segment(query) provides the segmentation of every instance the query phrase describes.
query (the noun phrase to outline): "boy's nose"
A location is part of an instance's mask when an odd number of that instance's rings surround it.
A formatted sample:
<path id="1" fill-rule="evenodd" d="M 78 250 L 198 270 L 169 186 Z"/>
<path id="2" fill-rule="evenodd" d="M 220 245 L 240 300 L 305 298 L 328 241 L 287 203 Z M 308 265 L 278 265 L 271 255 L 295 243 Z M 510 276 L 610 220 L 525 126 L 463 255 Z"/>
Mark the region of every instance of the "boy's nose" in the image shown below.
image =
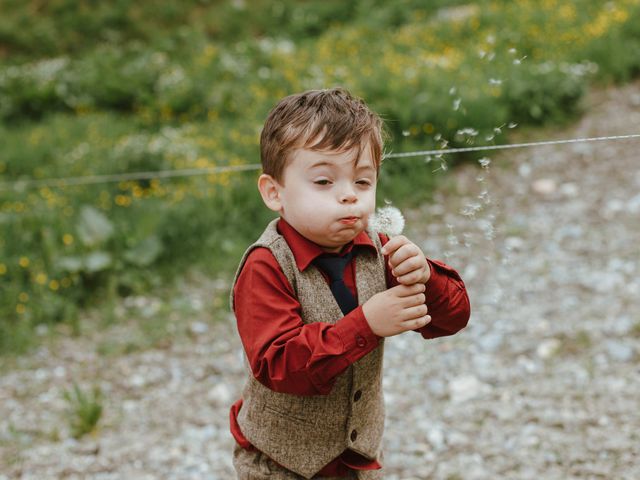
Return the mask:
<path id="1" fill-rule="evenodd" d="M 341 193 L 340 200 L 341 203 L 353 203 L 357 201 L 357 197 L 355 193 L 352 189 L 347 189 Z"/>

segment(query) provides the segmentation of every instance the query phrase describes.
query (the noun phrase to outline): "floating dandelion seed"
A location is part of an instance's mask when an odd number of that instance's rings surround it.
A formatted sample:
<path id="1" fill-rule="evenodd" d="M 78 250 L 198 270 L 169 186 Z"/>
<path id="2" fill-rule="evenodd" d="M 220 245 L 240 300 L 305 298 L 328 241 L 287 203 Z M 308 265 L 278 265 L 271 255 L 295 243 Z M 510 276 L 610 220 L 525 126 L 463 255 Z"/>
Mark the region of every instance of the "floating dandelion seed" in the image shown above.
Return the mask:
<path id="1" fill-rule="evenodd" d="M 403 129 L 402 134 L 404 137 L 408 137 L 410 134 L 410 132 L 406 130 L 404 130 Z"/>
<path id="2" fill-rule="evenodd" d="M 478 161 L 481 166 L 481 167 L 486 168 L 490 165 L 491 161 L 489 158 L 485 157 L 482 158 L 478 160 Z"/>
<path id="3" fill-rule="evenodd" d="M 447 241 L 449 245 L 453 247 L 457 245 L 459 245 L 459 241 L 457 237 L 452 233 L 450 233 L 447 238 Z"/>
<path id="4" fill-rule="evenodd" d="M 518 51 L 514 48 L 511 48 L 507 51 L 511 54 L 514 54 Z"/>
<path id="5" fill-rule="evenodd" d="M 459 129 L 456 133 L 457 135 L 464 136 L 477 136 L 479 132 L 476 130 L 470 127 L 465 127 L 467 128 Z"/>
<path id="6" fill-rule="evenodd" d="M 384 233 L 391 237 L 402 234 L 405 224 L 405 220 L 399 209 L 388 204 L 387 206 L 380 208 L 373 214 L 369 218 L 368 228 L 370 232 L 380 233 Z"/>
<path id="7" fill-rule="evenodd" d="M 502 80 L 498 79 L 490 78 L 489 80 L 489 84 L 492 85 L 500 85 L 502 84 Z"/>
<path id="8" fill-rule="evenodd" d="M 449 95 L 454 95 L 457 91 L 456 86 L 455 88 L 454 86 L 449 89 Z"/>
<path id="9" fill-rule="evenodd" d="M 495 230 L 493 226 L 490 222 L 486 221 L 488 222 L 483 222 L 481 226 L 481 230 L 482 230 L 486 239 L 490 241 L 493 241 L 495 237 Z"/>
<path id="10" fill-rule="evenodd" d="M 481 204 L 476 203 L 472 203 L 467 205 L 462 209 L 460 213 L 465 216 L 473 218 L 477 212 L 481 210 L 482 208 Z"/>
<path id="11" fill-rule="evenodd" d="M 508 128 L 511 129 L 512 129 L 518 126 L 518 124 L 514 122 L 510 122 L 508 125 Z"/>
<path id="12" fill-rule="evenodd" d="M 460 107 L 461 102 L 461 98 L 456 98 L 453 103 L 453 107 L 454 111 L 458 111 Z"/>

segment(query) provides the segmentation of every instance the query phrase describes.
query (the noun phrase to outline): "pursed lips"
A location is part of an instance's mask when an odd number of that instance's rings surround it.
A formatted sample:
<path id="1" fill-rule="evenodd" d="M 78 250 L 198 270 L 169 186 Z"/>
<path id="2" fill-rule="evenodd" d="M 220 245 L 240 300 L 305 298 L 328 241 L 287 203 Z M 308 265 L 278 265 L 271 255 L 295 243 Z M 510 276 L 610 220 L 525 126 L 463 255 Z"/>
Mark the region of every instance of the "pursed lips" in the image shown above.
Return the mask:
<path id="1" fill-rule="evenodd" d="M 351 225 L 351 224 L 355 224 L 360 218 L 356 216 L 349 216 L 347 217 L 341 217 L 339 221 L 344 224 Z"/>

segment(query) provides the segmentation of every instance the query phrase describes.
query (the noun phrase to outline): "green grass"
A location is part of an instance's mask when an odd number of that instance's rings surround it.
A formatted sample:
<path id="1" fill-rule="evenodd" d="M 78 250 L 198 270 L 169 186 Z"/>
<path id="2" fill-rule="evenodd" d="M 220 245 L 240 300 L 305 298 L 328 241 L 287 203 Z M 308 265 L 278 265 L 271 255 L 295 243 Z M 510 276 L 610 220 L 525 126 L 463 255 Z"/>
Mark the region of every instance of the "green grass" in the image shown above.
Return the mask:
<path id="1" fill-rule="evenodd" d="M 469 7 L 460 1 L 404 1 L 360 0 L 348 3 L 334 0 L 232 2 L 228 1 L 141 2 L 125 1 L 98 3 L 70 1 L 32 2 L 0 1 L 0 184 L 18 187 L 0 190 L 0 352 L 23 352 L 35 343 L 33 329 L 37 324 L 67 324 L 79 335 L 83 310 L 102 307 L 107 318 L 112 305 L 123 297 L 167 288 L 195 269 L 213 277 L 229 278 L 243 250 L 273 215 L 261 203 L 255 187 L 256 172 L 61 187 L 19 188 L 21 180 L 249 164 L 259 162 L 258 133 L 269 110 L 284 94 L 341 84 L 363 98 L 384 117 L 392 137 L 388 150 L 405 151 L 507 142 L 510 126 L 554 128 L 581 114 L 583 92 L 592 82 L 628 81 L 640 72 L 640 5 L 634 0 L 521 1 L 482 0 Z M 393 159 L 384 164 L 379 184 L 379 203 L 386 198 L 402 209 L 430 200 L 433 189 L 446 177 L 442 167 L 479 158 L 471 156 Z"/>
<path id="2" fill-rule="evenodd" d="M 74 383 L 73 388 L 64 391 L 63 396 L 67 404 L 67 414 L 71 435 L 75 438 L 80 438 L 95 431 L 103 412 L 103 396 L 101 390 L 97 387 L 93 387 L 88 393 L 81 389 L 78 385 Z"/>

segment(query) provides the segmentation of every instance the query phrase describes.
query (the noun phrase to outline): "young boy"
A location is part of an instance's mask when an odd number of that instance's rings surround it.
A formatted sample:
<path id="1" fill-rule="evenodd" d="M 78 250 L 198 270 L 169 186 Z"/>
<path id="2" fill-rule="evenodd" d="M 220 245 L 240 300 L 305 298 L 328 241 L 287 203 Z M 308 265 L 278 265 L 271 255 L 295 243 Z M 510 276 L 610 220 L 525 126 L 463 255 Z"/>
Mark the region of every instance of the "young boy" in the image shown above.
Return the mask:
<path id="1" fill-rule="evenodd" d="M 279 215 L 242 257 L 235 280 L 231 301 L 250 370 L 242 398 L 231 407 L 231 431 L 235 439 L 234 466 L 240 479 L 383 478 L 381 445 L 384 417 L 384 406 L 381 386 L 383 338 L 412 330 L 420 333 L 425 339 L 451 335 L 463 328 L 469 319 L 469 302 L 463 282 L 455 271 L 439 261 L 427 260 L 419 248 L 403 236 L 389 237 L 366 232 L 368 217 L 374 212 L 376 186 L 383 148 L 381 119 L 342 88 L 310 91 L 283 98 L 269 114 L 261 135 L 261 156 L 263 171 L 257 185 L 265 205 Z"/>

